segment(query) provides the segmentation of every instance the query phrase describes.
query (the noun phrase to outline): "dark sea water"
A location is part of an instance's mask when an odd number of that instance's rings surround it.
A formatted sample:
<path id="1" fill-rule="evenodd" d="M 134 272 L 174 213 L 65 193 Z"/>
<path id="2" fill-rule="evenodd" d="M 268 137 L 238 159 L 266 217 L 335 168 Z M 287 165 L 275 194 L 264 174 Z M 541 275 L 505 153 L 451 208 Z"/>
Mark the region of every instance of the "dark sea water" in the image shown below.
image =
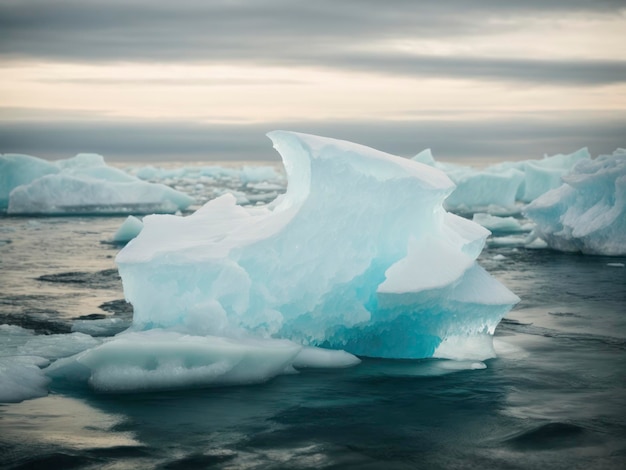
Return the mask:
<path id="1" fill-rule="evenodd" d="M 49 395 L 15 404 L 0 404 L 0 468 L 75 468 L 133 469 L 138 468 L 240 468 L 433 469 L 442 468 L 565 469 L 626 468 L 626 273 L 624 257 L 595 257 L 488 244 L 478 262 L 523 299 L 496 329 L 497 358 L 488 360 L 484 370 L 453 370 L 448 361 L 434 360 L 405 361 L 364 359 L 360 365 L 347 369 L 303 370 L 300 374 L 280 376 L 264 384 L 141 394 L 102 394 L 89 389 L 52 382 Z M 113 259 L 121 247 L 102 242 L 109 240 L 126 217 L 49 217 L 29 218 L 0 216 L 0 324 L 18 325 L 42 335 L 69 334 L 77 319 L 119 318 L 121 326 L 131 321 Z"/>

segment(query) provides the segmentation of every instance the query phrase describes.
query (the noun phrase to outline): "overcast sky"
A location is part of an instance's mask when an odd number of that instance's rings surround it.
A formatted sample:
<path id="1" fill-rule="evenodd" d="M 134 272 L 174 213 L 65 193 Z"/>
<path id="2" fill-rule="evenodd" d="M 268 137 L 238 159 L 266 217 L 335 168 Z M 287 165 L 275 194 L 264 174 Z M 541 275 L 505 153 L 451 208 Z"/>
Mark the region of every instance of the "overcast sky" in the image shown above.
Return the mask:
<path id="1" fill-rule="evenodd" d="M 626 2 L 622 0 L 532 0 L 521 1 L 312 0 L 176 0 L 0 0 L 0 152 L 28 153 L 47 158 L 67 157 L 79 152 L 98 152 L 110 160 L 175 160 L 278 159 L 264 133 L 279 127 L 351 140 L 408 157 L 429 146 L 439 159 L 484 158 L 503 159 L 536 158 L 546 153 L 568 153 L 587 145 L 594 155 L 626 146 Z"/>

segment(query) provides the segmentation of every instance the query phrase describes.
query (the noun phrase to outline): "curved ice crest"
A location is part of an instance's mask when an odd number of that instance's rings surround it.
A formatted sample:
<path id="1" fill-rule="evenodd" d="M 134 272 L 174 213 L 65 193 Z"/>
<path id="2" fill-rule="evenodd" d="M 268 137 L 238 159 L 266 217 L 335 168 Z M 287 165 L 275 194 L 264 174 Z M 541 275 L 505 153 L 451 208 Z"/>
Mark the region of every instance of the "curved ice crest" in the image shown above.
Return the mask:
<path id="1" fill-rule="evenodd" d="M 443 172 L 431 167 L 348 142 L 285 131 L 275 131 L 268 134 L 283 159 L 289 182 L 286 194 L 267 207 L 242 208 L 228 195 L 215 199 L 188 217 L 157 215 L 145 217 L 143 231 L 119 253 L 117 260 L 127 299 L 134 305 L 133 331 L 161 328 L 187 334 L 235 337 L 251 334 L 264 337 L 287 338 L 302 344 L 345 350 L 358 355 L 395 358 L 456 357 L 486 358 L 493 355 L 491 336 L 500 319 L 519 299 L 475 263 L 489 232 L 475 223 L 446 212 L 441 205 L 455 186 Z"/>

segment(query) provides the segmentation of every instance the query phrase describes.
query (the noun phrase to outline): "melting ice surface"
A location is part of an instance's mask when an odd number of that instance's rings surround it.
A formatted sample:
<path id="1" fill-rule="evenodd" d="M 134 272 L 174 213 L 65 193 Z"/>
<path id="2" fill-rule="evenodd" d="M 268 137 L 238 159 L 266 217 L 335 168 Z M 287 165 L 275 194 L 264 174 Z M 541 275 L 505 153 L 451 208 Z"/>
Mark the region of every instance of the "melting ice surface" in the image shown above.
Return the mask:
<path id="1" fill-rule="evenodd" d="M 482 359 L 494 356 L 491 338 L 500 319 L 519 299 L 475 263 L 489 232 L 479 225 L 444 211 L 442 202 L 455 187 L 448 177 L 437 169 L 348 142 L 276 130 L 269 135 L 283 159 L 289 182 L 286 194 L 269 207 L 243 208 L 229 194 L 211 201 L 188 217 L 153 215 L 144 218 L 142 232 L 119 253 L 117 260 L 126 296 L 135 309 L 130 330 L 70 358 L 57 361 L 47 370 L 50 376 L 87 380 L 99 390 L 117 391 L 230 383 L 258 382 L 300 367 L 344 367 L 359 362 L 353 354 L 373 357 Z"/>
<path id="2" fill-rule="evenodd" d="M 611 155 L 603 155 L 593 160 L 585 160 L 578 163 L 572 171 L 563 177 L 563 184 L 535 200 L 525 208 L 525 214 L 536 223 L 535 235 L 546 241 L 551 248 L 563 251 L 579 251 L 590 254 L 609 255 L 619 255 L 626 254 L 626 149 L 618 149 Z"/>
<path id="3" fill-rule="evenodd" d="M 69 159 L 50 162 L 31 156 L 14 154 L 0 155 L 0 210 L 6 209 L 9 214 L 100 214 L 172 212 L 186 208 L 193 202 L 192 198 L 165 185 L 148 183 L 115 168 L 106 165 L 102 156 L 94 154 L 81 154 Z"/>

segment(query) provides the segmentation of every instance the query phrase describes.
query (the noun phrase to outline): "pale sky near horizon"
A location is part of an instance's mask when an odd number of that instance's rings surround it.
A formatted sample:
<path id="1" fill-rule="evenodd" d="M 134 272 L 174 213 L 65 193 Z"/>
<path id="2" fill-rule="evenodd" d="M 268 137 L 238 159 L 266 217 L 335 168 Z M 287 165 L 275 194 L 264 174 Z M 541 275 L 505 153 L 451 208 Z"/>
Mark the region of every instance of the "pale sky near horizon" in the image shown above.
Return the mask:
<path id="1" fill-rule="evenodd" d="M 568 153 L 587 145 L 593 155 L 626 146 L 626 2 L 605 0 L 454 1 L 367 0 L 319 1 L 265 0 L 180 1 L 145 0 L 0 0 L 0 153 L 27 153 L 47 158 L 67 157 L 79 152 L 97 152 L 112 160 L 212 160 L 277 158 L 264 134 L 278 127 L 355 141 L 408 157 L 429 146 L 440 159 L 479 158 L 512 159 L 541 157 L 545 153 Z"/>

